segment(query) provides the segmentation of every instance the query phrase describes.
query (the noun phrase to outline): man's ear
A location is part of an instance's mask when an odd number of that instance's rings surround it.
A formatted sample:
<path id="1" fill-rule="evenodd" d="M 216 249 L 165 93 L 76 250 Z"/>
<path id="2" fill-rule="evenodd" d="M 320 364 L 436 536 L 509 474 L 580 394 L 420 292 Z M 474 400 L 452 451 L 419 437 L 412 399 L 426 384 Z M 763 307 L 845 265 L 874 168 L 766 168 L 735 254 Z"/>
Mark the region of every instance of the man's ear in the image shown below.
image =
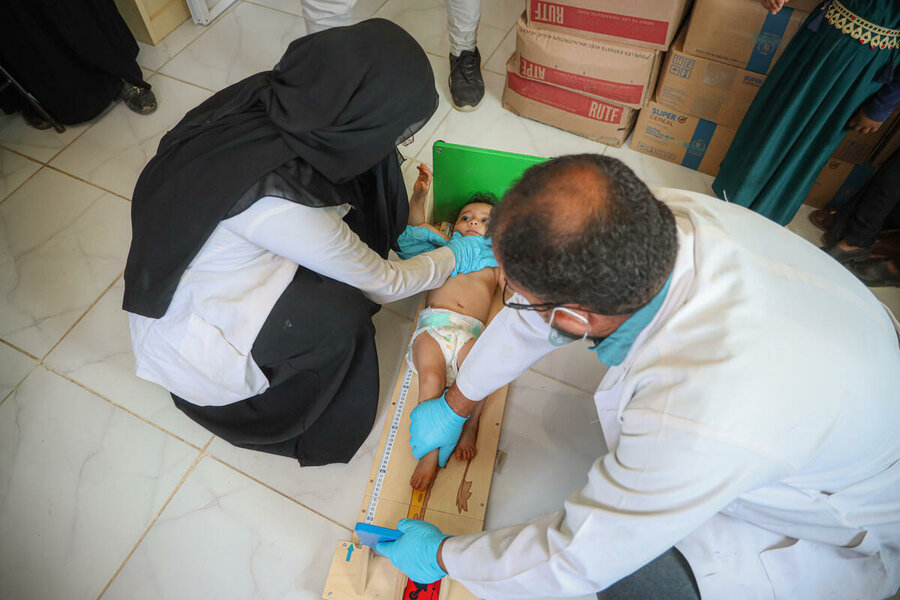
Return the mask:
<path id="1" fill-rule="evenodd" d="M 587 323 L 583 320 L 576 317 L 566 311 L 560 310 L 555 313 L 554 321 L 564 329 L 569 332 L 574 333 L 581 334 L 589 332 L 591 329 L 590 313 L 583 313 L 579 311 L 578 313 L 588 319 Z"/>

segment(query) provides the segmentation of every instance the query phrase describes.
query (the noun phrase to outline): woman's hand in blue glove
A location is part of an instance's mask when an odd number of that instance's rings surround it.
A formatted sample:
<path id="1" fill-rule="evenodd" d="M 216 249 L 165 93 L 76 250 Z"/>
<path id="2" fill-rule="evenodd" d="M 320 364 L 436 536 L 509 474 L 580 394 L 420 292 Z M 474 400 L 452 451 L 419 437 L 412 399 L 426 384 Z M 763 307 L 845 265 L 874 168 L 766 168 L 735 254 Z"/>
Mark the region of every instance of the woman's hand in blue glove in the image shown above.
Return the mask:
<path id="1" fill-rule="evenodd" d="M 456 231 L 446 244 L 453 252 L 456 259 L 456 265 L 451 277 L 461 273 L 467 273 L 477 271 L 485 268 L 498 266 L 493 253 L 489 238 L 482 236 L 474 235 L 464 236 Z"/>
<path id="2" fill-rule="evenodd" d="M 399 249 L 397 253 L 400 258 L 405 259 L 411 258 L 419 254 L 447 245 L 447 241 L 440 235 L 426 227 L 418 226 L 407 226 L 398 238 L 398 243 Z"/>
<path id="3" fill-rule="evenodd" d="M 401 571 L 413 581 L 420 584 L 430 584 L 448 575 L 438 564 L 437 554 L 443 540 L 452 536 L 444 534 L 435 526 L 423 521 L 411 519 L 402 519 L 398 524 L 397 528 L 403 535 L 393 542 L 381 542 L 377 544 L 376 550 L 387 558 Z"/>

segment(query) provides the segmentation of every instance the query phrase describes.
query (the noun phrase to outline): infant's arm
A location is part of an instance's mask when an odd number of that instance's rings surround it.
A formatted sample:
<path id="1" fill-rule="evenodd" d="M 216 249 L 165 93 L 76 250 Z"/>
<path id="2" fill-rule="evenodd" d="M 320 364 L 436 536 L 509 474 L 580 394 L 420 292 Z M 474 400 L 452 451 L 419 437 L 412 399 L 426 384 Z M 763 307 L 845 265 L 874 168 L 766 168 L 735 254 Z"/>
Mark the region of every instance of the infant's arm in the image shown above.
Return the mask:
<path id="1" fill-rule="evenodd" d="M 409 200 L 410 206 L 408 225 L 413 226 L 427 226 L 425 216 L 425 203 L 429 192 L 431 188 L 433 178 L 431 170 L 424 163 L 420 163 L 417 167 L 420 172 L 413 187 L 413 193 Z"/>

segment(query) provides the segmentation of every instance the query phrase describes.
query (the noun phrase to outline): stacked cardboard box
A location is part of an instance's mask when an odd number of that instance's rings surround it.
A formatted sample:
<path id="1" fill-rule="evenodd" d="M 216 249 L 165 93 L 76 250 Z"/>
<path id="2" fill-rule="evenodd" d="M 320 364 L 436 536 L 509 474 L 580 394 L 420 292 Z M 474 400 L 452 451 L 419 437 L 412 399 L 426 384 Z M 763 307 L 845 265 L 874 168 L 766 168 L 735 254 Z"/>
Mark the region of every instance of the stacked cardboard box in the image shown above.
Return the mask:
<path id="1" fill-rule="evenodd" d="M 686 30 L 675 41 L 663 64 L 656 92 L 656 101 L 667 108 L 686 113 L 735 129 L 739 126 L 766 76 L 708 59 L 692 56 L 686 53 L 683 48 Z"/>
<path id="2" fill-rule="evenodd" d="M 719 125 L 714 122 L 685 113 L 675 111 L 652 102 L 641 111 L 630 147 L 635 150 L 712 175 L 716 175 L 720 163 L 728 149 L 737 129 Z"/>
<path id="3" fill-rule="evenodd" d="M 869 163 L 874 157 L 882 143 L 882 141 L 889 137 L 900 119 L 900 108 L 892 113 L 875 133 L 863 134 L 852 131 L 848 132 L 832 155 L 834 158 L 860 165 Z"/>
<path id="4" fill-rule="evenodd" d="M 529 0 L 526 11 L 518 21 L 516 51 L 507 64 L 507 83 L 503 96 L 503 106 L 519 115 L 537 120 L 613 146 L 620 146 L 630 133 L 639 109 L 651 101 L 664 49 L 668 47 L 691 0 Z"/>
<path id="5" fill-rule="evenodd" d="M 829 205 L 838 206 L 850 200 L 868 181 L 875 172 L 875 168 L 867 164 L 858 165 L 848 161 L 830 158 L 817 177 L 804 202 L 806 204 L 818 209 Z"/>
<path id="6" fill-rule="evenodd" d="M 900 147 L 900 108 L 886 119 L 877 132 L 868 134 L 862 134 L 852 131 L 848 132 L 819 174 L 805 200 L 806 204 L 819 208 L 827 206 L 836 207 L 850 200 L 868 181 L 875 172 L 892 153 Z"/>
<path id="7" fill-rule="evenodd" d="M 664 51 L 668 49 L 689 6 L 690 0 L 528 0 L 527 13 L 529 22 L 538 27 L 552 31 L 575 34 L 585 38 L 610 41 Z"/>
<path id="8" fill-rule="evenodd" d="M 798 9 L 795 2 L 790 2 L 774 16 L 764 10 L 758 0 L 698 0 L 691 18 L 684 45 L 684 51 L 693 56 L 707 58 L 739 68 L 762 74 L 768 73 L 808 15 L 807 11 Z"/>
<path id="9" fill-rule="evenodd" d="M 869 162 L 874 168 L 880 168 L 884 163 L 892 154 L 900 149 L 900 118 L 895 118 L 893 125 L 874 149 Z"/>
<path id="10" fill-rule="evenodd" d="M 641 111 L 630 148 L 715 175 L 742 120 L 771 67 L 807 15 L 801 8 L 814 9 L 814 0 L 794 0 L 774 16 L 764 10 L 758 0 L 697 0 L 688 26 L 677 38 L 662 67 L 655 94 L 656 103 Z"/>

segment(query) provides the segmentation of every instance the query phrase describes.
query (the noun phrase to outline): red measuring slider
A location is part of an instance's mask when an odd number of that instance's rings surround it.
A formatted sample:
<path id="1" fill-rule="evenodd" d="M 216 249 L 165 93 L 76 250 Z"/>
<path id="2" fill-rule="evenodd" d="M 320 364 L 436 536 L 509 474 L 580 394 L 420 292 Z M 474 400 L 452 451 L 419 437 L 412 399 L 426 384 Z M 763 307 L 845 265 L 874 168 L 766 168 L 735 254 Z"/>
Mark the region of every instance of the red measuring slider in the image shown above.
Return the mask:
<path id="1" fill-rule="evenodd" d="M 408 579 L 403 595 L 403 600 L 438 600 L 440 589 L 441 579 L 431 584 L 420 584 Z"/>

